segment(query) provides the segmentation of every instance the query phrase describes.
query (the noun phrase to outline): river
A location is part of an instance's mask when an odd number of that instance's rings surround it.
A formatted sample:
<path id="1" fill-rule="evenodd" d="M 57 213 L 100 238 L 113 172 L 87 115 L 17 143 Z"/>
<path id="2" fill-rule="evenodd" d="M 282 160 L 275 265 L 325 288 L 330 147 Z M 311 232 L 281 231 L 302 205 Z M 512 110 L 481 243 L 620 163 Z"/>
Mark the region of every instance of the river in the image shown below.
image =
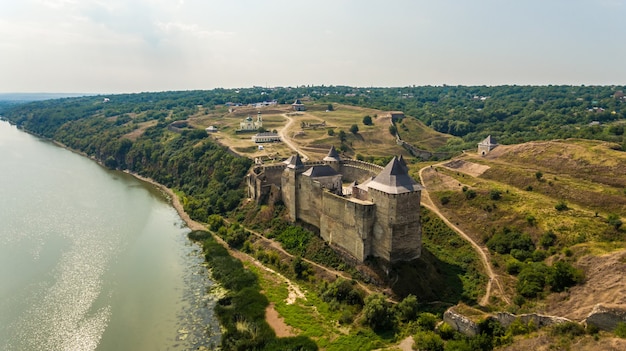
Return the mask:
<path id="1" fill-rule="evenodd" d="M 106 170 L 91 160 L 20 131 L 6 122 L 0 121 L 0 350 L 103 350 L 186 350 L 202 348 L 212 349 L 220 343 L 219 326 L 213 314 L 215 296 L 209 293 L 214 283 L 209 280 L 200 250 L 185 237 L 189 230 L 161 192 L 152 186 L 123 173 Z"/>

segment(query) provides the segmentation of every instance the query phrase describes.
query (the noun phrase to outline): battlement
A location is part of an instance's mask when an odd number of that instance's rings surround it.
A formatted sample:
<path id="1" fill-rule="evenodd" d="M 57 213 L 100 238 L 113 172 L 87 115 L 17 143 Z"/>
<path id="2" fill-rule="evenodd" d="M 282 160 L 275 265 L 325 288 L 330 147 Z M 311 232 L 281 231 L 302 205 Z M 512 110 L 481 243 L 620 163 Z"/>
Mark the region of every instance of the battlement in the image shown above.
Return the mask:
<path id="1" fill-rule="evenodd" d="M 276 165 L 255 165 L 247 176 L 248 196 L 259 203 L 281 199 L 288 210 L 289 218 L 294 222 L 299 220 L 315 226 L 320 229 L 320 236 L 330 244 L 353 256 L 357 261 L 362 261 L 369 256 L 375 256 L 390 263 L 402 260 L 411 260 L 420 256 L 421 250 L 420 204 L 421 196 L 421 186 L 408 175 L 408 169 L 402 157 L 395 158 L 385 167 L 357 160 L 342 160 L 333 147 L 323 161 L 312 161 L 302 162 L 297 154 L 283 163 Z M 341 184 L 347 182 L 352 182 L 354 186 L 344 193 Z"/>

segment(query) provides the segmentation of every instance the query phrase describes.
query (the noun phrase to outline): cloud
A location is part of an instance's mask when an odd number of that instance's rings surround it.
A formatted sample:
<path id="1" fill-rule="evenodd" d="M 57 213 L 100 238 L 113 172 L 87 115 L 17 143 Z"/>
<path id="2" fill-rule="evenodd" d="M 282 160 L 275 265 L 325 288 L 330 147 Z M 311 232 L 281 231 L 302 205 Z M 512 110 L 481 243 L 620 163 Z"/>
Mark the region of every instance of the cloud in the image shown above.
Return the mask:
<path id="1" fill-rule="evenodd" d="M 161 30 L 169 35 L 184 34 L 189 34 L 195 37 L 200 38 L 225 39 L 231 38 L 236 34 L 232 32 L 217 30 L 209 30 L 200 26 L 197 24 L 189 24 L 178 22 L 158 22 L 157 25 Z"/>

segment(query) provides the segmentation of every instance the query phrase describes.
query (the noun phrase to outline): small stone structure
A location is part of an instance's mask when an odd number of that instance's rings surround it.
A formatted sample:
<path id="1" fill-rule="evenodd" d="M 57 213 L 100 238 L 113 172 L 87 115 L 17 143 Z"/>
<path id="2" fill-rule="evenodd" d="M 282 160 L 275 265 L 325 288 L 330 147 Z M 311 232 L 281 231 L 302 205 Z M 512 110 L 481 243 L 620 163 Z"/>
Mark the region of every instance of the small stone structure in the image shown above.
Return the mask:
<path id="1" fill-rule="evenodd" d="M 468 336 L 473 336 L 478 335 L 480 331 L 477 323 L 469 318 L 456 311 L 454 307 L 452 307 L 445 311 L 443 315 L 443 321 L 452 327 L 452 328 L 461 333 Z"/>
<path id="2" fill-rule="evenodd" d="M 292 105 L 292 107 L 294 111 L 305 111 L 306 109 L 306 108 L 302 102 L 298 99 L 296 99 Z"/>
<path id="3" fill-rule="evenodd" d="M 492 150 L 498 146 L 497 142 L 496 142 L 495 138 L 490 135 L 488 137 L 479 143 L 478 144 L 478 154 L 482 155 L 483 156 L 487 154 Z"/>
<path id="4" fill-rule="evenodd" d="M 616 328 L 618 323 L 622 322 L 626 322 L 626 309 L 622 306 L 607 306 L 599 304 L 596 304 L 590 314 L 586 317 L 585 322 L 588 324 L 592 324 L 598 327 L 599 329 L 607 331 L 612 331 Z"/>
<path id="5" fill-rule="evenodd" d="M 332 146 L 327 156 L 321 161 L 303 162 L 298 155 L 294 155 L 280 165 L 255 165 L 247 176 L 248 196 L 259 203 L 267 201 L 281 199 L 287 208 L 290 220 L 294 222 L 301 221 L 312 225 L 319 229 L 320 236 L 330 244 L 349 254 L 361 262 L 370 256 L 377 257 L 388 263 L 412 260 L 421 256 L 421 237 L 420 214 L 421 186 L 409 176 L 407 167 L 402 157 L 394 157 L 385 168 L 372 164 L 355 160 L 342 160 Z"/>

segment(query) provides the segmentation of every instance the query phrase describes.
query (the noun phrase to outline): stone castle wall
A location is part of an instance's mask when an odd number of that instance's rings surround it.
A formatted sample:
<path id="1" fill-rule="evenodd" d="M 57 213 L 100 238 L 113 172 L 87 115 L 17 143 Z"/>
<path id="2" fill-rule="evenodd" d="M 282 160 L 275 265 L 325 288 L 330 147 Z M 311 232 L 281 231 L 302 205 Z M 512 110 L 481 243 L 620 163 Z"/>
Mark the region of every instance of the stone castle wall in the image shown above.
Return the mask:
<path id="1" fill-rule="evenodd" d="M 260 203 L 268 200 L 273 192 L 279 191 L 280 196 L 288 211 L 290 220 L 294 222 L 300 220 L 319 228 L 321 237 L 330 244 L 339 247 L 360 261 L 371 255 L 392 262 L 417 258 L 421 250 L 421 228 L 419 223 L 420 209 L 420 192 L 392 195 L 371 188 L 366 198 L 360 200 L 341 196 L 334 194 L 327 189 L 316 179 L 301 174 L 312 165 L 328 164 L 341 174 L 344 184 L 355 181 L 361 183 L 379 174 L 384 167 L 356 160 L 343 160 L 339 162 L 306 162 L 301 169 L 288 168 L 285 164 L 270 166 L 255 166 L 247 176 L 248 196 Z"/>
<path id="2" fill-rule="evenodd" d="M 363 261 L 371 252 L 371 243 L 370 238 L 375 216 L 375 205 L 370 203 L 359 203 L 354 201 L 350 201 L 340 196 L 325 191 L 322 195 L 322 202 L 320 222 L 320 234 L 325 241 L 332 245 L 336 245 L 347 251 L 359 261 Z"/>

